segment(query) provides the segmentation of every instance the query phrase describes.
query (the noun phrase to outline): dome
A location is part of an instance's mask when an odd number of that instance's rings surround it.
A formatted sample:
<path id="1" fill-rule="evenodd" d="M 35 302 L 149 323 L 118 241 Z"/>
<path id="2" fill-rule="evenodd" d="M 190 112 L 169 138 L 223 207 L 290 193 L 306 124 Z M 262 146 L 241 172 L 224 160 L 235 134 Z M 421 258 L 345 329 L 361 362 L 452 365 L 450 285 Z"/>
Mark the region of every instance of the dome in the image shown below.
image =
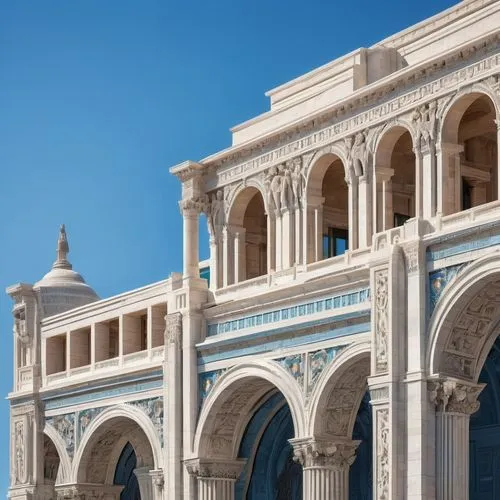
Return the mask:
<path id="1" fill-rule="evenodd" d="M 57 251 L 57 258 L 53 265 L 51 270 L 39 281 L 34 285 L 34 289 L 38 294 L 44 318 L 50 316 L 61 313 L 80 306 L 99 300 L 99 298 L 95 291 L 87 284 L 82 276 L 72 269 L 72 265 L 67 259 L 67 254 L 70 252 L 64 225 L 60 228 Z"/>

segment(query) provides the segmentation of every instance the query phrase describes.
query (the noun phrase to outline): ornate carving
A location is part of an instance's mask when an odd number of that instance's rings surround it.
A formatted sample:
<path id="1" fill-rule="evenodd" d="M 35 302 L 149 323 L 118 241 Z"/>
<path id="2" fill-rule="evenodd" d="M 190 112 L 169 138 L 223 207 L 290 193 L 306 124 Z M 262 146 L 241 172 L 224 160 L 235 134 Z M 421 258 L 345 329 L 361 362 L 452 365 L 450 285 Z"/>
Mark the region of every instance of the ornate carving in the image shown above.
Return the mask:
<path id="1" fill-rule="evenodd" d="M 302 171 L 302 161 L 300 157 L 288 161 L 284 164 L 272 167 L 266 172 L 265 179 L 266 190 L 268 194 L 268 205 L 278 216 L 282 210 L 292 209 L 299 206 L 302 198 L 305 180 Z"/>
<path id="2" fill-rule="evenodd" d="M 390 469 L 389 456 L 389 435 L 390 431 L 389 424 L 389 409 L 377 409 L 375 414 L 376 422 L 377 444 L 376 461 L 377 459 L 377 473 L 376 496 L 377 500 L 389 500 L 389 494 Z"/>
<path id="3" fill-rule="evenodd" d="M 470 415 L 476 412 L 479 408 L 480 404 L 477 398 L 484 387 L 484 384 L 478 385 L 470 385 L 454 380 L 443 380 L 429 381 L 428 388 L 430 400 L 436 407 L 437 411 L 445 413 L 458 413 Z"/>
<path id="4" fill-rule="evenodd" d="M 203 213 L 208 213 L 208 196 L 204 195 L 202 196 L 196 197 L 180 200 L 179 203 L 180 210 L 182 215 L 185 215 L 186 212 L 193 212 L 197 214 Z"/>
<path id="5" fill-rule="evenodd" d="M 245 462 L 244 460 L 224 461 L 210 460 L 198 459 L 191 459 L 184 462 L 187 470 L 190 475 L 193 475 L 199 478 L 208 478 L 225 480 L 237 480 L 242 472 Z"/>
<path id="6" fill-rule="evenodd" d="M 419 268 L 419 259 L 420 255 L 419 246 L 419 242 L 415 242 L 406 245 L 405 244 L 403 248 L 405 259 L 407 271 L 410 274 L 418 272 Z"/>
<path id="7" fill-rule="evenodd" d="M 305 358 L 305 354 L 295 354 L 297 355 L 292 355 L 282 358 L 275 360 L 290 373 L 300 386 L 302 390 L 304 383 L 304 372 Z"/>
<path id="8" fill-rule="evenodd" d="M 15 306 L 13 313 L 14 319 L 14 332 L 16 336 L 21 342 L 24 345 L 30 345 L 32 340 L 31 336 L 26 324 L 26 310 L 24 304 L 20 304 Z"/>
<path id="9" fill-rule="evenodd" d="M 25 428 L 25 422 L 21 420 L 14 423 L 14 449 L 15 453 L 14 472 L 14 484 L 22 484 L 27 482 L 26 455 Z"/>
<path id="10" fill-rule="evenodd" d="M 103 410 L 103 408 L 89 408 L 78 412 L 78 437 L 80 442 L 88 426 L 94 418 L 100 414 Z"/>
<path id="11" fill-rule="evenodd" d="M 166 328 L 165 329 L 165 344 L 167 345 L 173 343 L 180 346 L 182 337 L 182 315 L 179 311 L 174 313 L 168 314 L 165 317 Z"/>
<path id="12" fill-rule="evenodd" d="M 389 293 L 388 288 L 388 271 L 384 269 L 375 272 L 375 309 L 374 313 L 375 319 L 375 339 L 376 369 L 377 372 L 382 372 L 388 370 L 388 297 Z"/>
<path id="13" fill-rule="evenodd" d="M 46 421 L 50 426 L 51 424 L 61 437 L 64 443 L 69 456 L 72 457 L 75 449 L 75 413 L 69 413 L 71 414 L 59 415 L 48 418 Z"/>
<path id="14" fill-rule="evenodd" d="M 222 229 L 225 223 L 225 216 L 224 205 L 223 190 L 218 190 L 214 195 L 213 193 L 208 209 L 207 217 L 209 228 L 210 233 L 214 238 L 221 234 Z"/>
<path id="15" fill-rule="evenodd" d="M 290 441 L 294 450 L 294 460 L 306 468 L 317 467 L 325 467 L 343 470 L 349 469 L 356 457 L 355 453 L 360 441 L 347 441 L 331 442 L 323 440 L 310 439 L 306 440 L 297 439 Z"/>
<path id="16" fill-rule="evenodd" d="M 437 108 L 437 101 L 430 101 L 429 103 L 422 105 L 415 109 L 412 115 L 412 120 L 414 123 L 416 131 L 416 138 L 415 136 L 416 145 L 423 151 L 430 148 L 434 144 L 437 130 L 437 120 L 436 116 Z"/>
<path id="17" fill-rule="evenodd" d="M 157 432 L 160 439 L 161 446 L 163 447 L 163 428 L 164 414 L 163 397 L 157 397 L 155 398 L 146 399 L 127 403 L 142 410 L 149 418 L 153 424 Z"/>
<path id="18" fill-rule="evenodd" d="M 495 326 L 500 313 L 500 280 L 488 284 L 471 298 L 467 304 L 460 311 L 452 326 L 441 361 L 441 372 L 460 378 L 474 379 L 476 364 L 483 345 Z"/>
<path id="19" fill-rule="evenodd" d="M 350 137 L 345 139 L 346 147 L 348 154 L 348 163 L 353 170 L 356 176 L 361 176 L 365 175 L 368 162 L 369 152 L 367 145 L 367 137 L 368 131 L 363 132 L 359 132 L 355 135 L 354 140 Z"/>
<path id="20" fill-rule="evenodd" d="M 161 492 L 163 490 L 165 482 L 163 470 L 153 470 L 149 472 L 151 477 L 153 485 Z"/>

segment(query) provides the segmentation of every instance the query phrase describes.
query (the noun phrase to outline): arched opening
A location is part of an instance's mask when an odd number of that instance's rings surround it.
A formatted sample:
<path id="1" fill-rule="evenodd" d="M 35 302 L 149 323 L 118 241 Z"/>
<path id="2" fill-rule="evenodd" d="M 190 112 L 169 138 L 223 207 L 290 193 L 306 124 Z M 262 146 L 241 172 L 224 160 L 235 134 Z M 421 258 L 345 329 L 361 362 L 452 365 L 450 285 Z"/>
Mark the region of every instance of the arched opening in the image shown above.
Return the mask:
<path id="1" fill-rule="evenodd" d="M 44 463 L 43 461 L 44 480 L 45 484 L 54 486 L 58 481 L 58 477 L 60 470 L 60 458 L 55 445 L 53 441 L 44 433 Z"/>
<path id="2" fill-rule="evenodd" d="M 226 247 L 225 251 L 227 255 L 227 284 L 237 283 L 245 280 L 255 278 L 267 274 L 267 254 L 268 250 L 267 231 L 267 217 L 263 198 L 261 193 L 256 187 L 246 187 L 236 198 L 230 212 L 225 243 Z"/>
<path id="3" fill-rule="evenodd" d="M 134 472 L 137 467 L 137 457 L 134 448 L 128 441 L 123 449 L 117 463 L 114 476 L 113 484 L 123 486 L 123 489 L 120 494 L 120 500 L 141 500 L 138 481 Z"/>
<path id="4" fill-rule="evenodd" d="M 79 485 L 92 484 L 95 488 L 101 484 L 104 492 L 120 493 L 120 500 L 139 500 L 143 495 L 141 490 L 150 491 L 152 486 L 152 478 L 148 472 L 155 469 L 155 457 L 158 452 L 158 442 L 153 444 L 149 437 L 152 429 L 146 426 L 147 432 L 135 420 L 127 416 L 118 416 L 116 411 L 111 415 L 102 414 L 86 429 L 79 453 L 75 458 L 76 481 Z"/>
<path id="5" fill-rule="evenodd" d="M 313 165 L 308 179 L 307 190 L 307 261 L 312 262 L 341 255 L 349 248 L 349 231 L 356 228 L 349 228 L 349 190 L 345 179 L 346 175 L 344 165 L 341 159 L 333 153 L 327 153 L 320 158 Z"/>
<path id="6" fill-rule="evenodd" d="M 349 468 L 349 500 L 371 500 L 372 496 L 372 413 L 369 394 L 367 390 L 367 379 L 370 373 L 370 357 L 368 345 L 359 345 L 345 351 L 327 367 L 318 382 L 311 395 L 312 417 L 310 433 L 334 444 L 339 443 L 347 444 L 351 443 L 355 452 L 355 458 Z"/>
<path id="7" fill-rule="evenodd" d="M 235 498 L 239 500 L 302 500 L 302 467 L 293 460 L 293 449 L 289 442 L 294 436 L 293 422 L 289 407 L 282 395 L 278 392 L 270 395 L 255 412 L 247 425 L 240 444 L 238 457 L 246 459 L 246 465 L 236 485 Z"/>
<path id="8" fill-rule="evenodd" d="M 496 114 L 494 105 L 490 98 L 483 94 L 473 93 L 464 96 L 454 103 L 447 113 L 443 124 L 441 150 L 442 190 L 442 209 L 444 216 L 481 205 L 498 199 L 497 137 Z"/>
<path id="9" fill-rule="evenodd" d="M 416 187 L 416 165 L 411 134 L 405 127 L 395 126 L 387 131 L 383 136 L 377 148 L 375 163 L 376 193 L 376 209 L 374 225 L 376 232 L 382 231 L 403 225 L 408 219 L 415 217 L 417 196 Z"/>

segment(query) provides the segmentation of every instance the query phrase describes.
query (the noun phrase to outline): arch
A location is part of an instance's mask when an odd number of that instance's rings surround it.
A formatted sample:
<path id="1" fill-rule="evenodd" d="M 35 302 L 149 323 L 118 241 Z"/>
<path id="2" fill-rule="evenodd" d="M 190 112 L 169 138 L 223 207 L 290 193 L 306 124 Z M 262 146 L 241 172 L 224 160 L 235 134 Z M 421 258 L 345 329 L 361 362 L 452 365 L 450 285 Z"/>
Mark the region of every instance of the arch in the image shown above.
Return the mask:
<path id="1" fill-rule="evenodd" d="M 465 267 L 448 286 L 443 296 L 439 299 L 429 324 L 429 341 L 427 353 L 428 370 L 430 375 L 447 375 L 472 381 L 477 381 L 485 360 L 497 336 L 494 331 L 500 319 L 500 249 L 487 256 L 479 259 Z"/>
<path id="2" fill-rule="evenodd" d="M 45 437 L 50 440 L 57 453 L 59 460 L 56 482 L 58 484 L 62 484 L 69 481 L 71 474 L 71 461 L 67 452 L 64 441 L 54 427 L 48 424 L 46 424 L 43 432 Z"/>
<path id="3" fill-rule="evenodd" d="M 381 131 L 376 141 L 375 150 L 375 170 L 376 200 L 375 233 L 402 225 L 406 220 L 417 215 L 417 197 L 422 195 L 417 189 L 416 172 L 416 162 L 414 150 L 414 128 L 402 119 L 393 122 Z"/>
<path id="4" fill-rule="evenodd" d="M 133 446 L 136 454 L 138 467 L 162 468 L 162 455 L 160 442 L 155 427 L 147 415 L 138 409 L 126 404 L 122 404 L 105 410 L 91 422 L 87 428 L 73 460 L 73 465 L 71 475 L 73 483 L 97 483 L 112 484 L 116 463 L 127 441 Z"/>
<path id="5" fill-rule="evenodd" d="M 319 378 L 312 392 L 310 399 L 311 416 L 309 421 L 308 436 L 322 436 L 326 435 L 351 438 L 358 410 L 367 388 L 367 378 L 370 374 L 370 362 L 371 344 L 367 342 L 355 344 L 342 351 L 323 372 Z"/>
<path id="6" fill-rule="evenodd" d="M 241 438 L 250 418 L 266 396 L 277 389 L 283 394 L 290 408 L 296 437 L 303 436 L 305 428 L 304 405 L 303 397 L 299 386 L 293 377 L 278 364 L 272 361 L 243 363 L 229 370 L 221 376 L 209 394 L 201 410 L 195 435 L 193 451 L 196 457 L 212 456 L 216 455 L 220 458 L 233 459 L 237 457 Z"/>
<path id="7" fill-rule="evenodd" d="M 335 146 L 329 146 L 318 151 L 312 160 L 308 168 L 306 182 L 306 201 L 307 207 L 305 232 L 307 243 L 307 262 L 312 262 L 343 254 L 349 247 L 349 234 L 354 235 L 357 230 L 354 226 L 353 215 L 356 210 L 348 210 L 354 198 L 347 182 L 351 178 L 348 165 L 340 148 Z"/>
<path id="8" fill-rule="evenodd" d="M 227 269 L 228 277 L 228 284 L 236 283 L 267 274 L 268 261 L 267 257 L 268 251 L 268 232 L 266 200 L 261 189 L 254 183 L 250 183 L 238 190 L 229 209 L 227 227 L 228 249 L 233 257 L 231 265 L 232 269 Z"/>
<path id="9" fill-rule="evenodd" d="M 459 92 L 449 100 L 443 110 L 441 124 L 439 131 L 440 147 L 438 154 L 439 173 L 442 190 L 440 211 L 446 215 L 477 206 L 498 199 L 499 191 L 497 127 L 495 122 L 499 117 L 498 99 L 487 85 L 477 84 Z"/>

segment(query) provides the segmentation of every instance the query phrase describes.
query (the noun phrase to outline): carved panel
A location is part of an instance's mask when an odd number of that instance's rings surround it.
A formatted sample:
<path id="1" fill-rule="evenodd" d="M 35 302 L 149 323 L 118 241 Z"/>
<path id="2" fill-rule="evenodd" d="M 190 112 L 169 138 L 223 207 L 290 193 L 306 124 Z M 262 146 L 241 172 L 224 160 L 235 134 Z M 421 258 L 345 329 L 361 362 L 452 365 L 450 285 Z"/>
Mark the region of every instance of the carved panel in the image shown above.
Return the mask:
<path id="1" fill-rule="evenodd" d="M 46 418 L 46 423 L 52 426 L 57 432 L 60 436 L 64 443 L 69 456 L 72 458 L 75 450 L 75 416 L 74 412 L 69 414 L 59 415 L 52 417 Z"/>
<path id="2" fill-rule="evenodd" d="M 389 310 L 388 300 L 389 296 L 388 283 L 388 271 L 384 269 L 375 272 L 375 292 L 374 315 L 375 341 L 376 371 L 378 373 L 387 371 L 388 367 L 388 320 Z"/>
<path id="3" fill-rule="evenodd" d="M 182 337 L 182 315 L 178 312 L 174 312 L 165 316 L 166 329 L 165 327 L 165 344 L 173 343 L 180 346 Z"/>
<path id="4" fill-rule="evenodd" d="M 377 409 L 375 413 L 376 424 L 377 446 L 376 455 L 377 465 L 376 496 L 377 500 L 385 500 L 389 499 L 389 489 L 391 468 L 389 461 L 390 428 L 389 425 L 389 409 Z"/>

